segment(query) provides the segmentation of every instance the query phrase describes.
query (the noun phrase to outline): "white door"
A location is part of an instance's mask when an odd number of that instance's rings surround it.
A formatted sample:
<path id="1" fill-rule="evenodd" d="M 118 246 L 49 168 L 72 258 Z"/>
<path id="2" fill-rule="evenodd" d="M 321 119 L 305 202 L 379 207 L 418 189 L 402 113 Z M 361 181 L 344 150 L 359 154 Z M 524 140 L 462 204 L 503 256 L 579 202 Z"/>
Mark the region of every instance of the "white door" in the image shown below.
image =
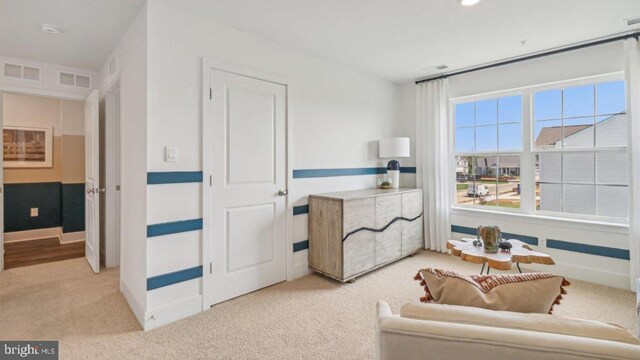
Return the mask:
<path id="1" fill-rule="evenodd" d="M 94 272 L 98 273 L 100 269 L 99 220 L 99 178 L 99 95 L 97 90 L 93 90 L 89 96 L 85 101 L 85 202 L 85 255 Z"/>
<path id="2" fill-rule="evenodd" d="M 211 123 L 205 125 L 205 158 L 211 170 L 211 191 L 209 199 L 209 235 L 211 265 L 204 268 L 211 273 L 204 279 L 211 282 L 206 301 L 212 305 L 282 281 L 286 279 L 286 86 L 274 83 L 211 69 L 211 116 L 204 118 Z"/>

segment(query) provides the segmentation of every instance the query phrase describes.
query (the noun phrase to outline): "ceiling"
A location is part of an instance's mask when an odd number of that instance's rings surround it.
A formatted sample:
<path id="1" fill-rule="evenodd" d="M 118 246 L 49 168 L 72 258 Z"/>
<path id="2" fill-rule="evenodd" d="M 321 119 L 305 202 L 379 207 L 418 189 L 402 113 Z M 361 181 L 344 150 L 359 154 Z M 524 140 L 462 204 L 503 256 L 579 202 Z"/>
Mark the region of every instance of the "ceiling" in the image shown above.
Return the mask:
<path id="1" fill-rule="evenodd" d="M 640 0 L 482 0 L 477 6 L 461 7 L 456 0 L 172 0 L 154 0 L 257 36 L 394 82 L 404 82 L 438 73 L 430 67 L 446 64 L 449 71 L 631 30 L 623 24 L 622 19 L 640 15 Z M 100 69 L 145 0 L 0 0 L 0 53 L 4 55 L 94 70 Z M 43 33 L 39 27 L 44 23 L 60 26 L 64 34 L 52 35 Z"/>
<path id="2" fill-rule="evenodd" d="M 99 70 L 113 50 L 143 4 L 145 0 L 0 0 L 0 55 L 15 57 L 36 61 L 45 62 L 91 70 Z M 60 28 L 63 33 L 56 35 L 47 34 L 41 31 L 41 24 L 52 24 Z"/>
<path id="3" fill-rule="evenodd" d="M 630 30 L 623 23 L 623 19 L 640 15 L 640 0 L 484 0 L 472 7 L 461 7 L 456 0 L 183 0 L 158 0 L 163 3 L 210 19 L 253 35 L 333 61 L 391 81 L 401 82 L 423 77 L 436 72 L 427 68 L 442 64 L 449 65 L 449 70 L 463 68 Z"/>

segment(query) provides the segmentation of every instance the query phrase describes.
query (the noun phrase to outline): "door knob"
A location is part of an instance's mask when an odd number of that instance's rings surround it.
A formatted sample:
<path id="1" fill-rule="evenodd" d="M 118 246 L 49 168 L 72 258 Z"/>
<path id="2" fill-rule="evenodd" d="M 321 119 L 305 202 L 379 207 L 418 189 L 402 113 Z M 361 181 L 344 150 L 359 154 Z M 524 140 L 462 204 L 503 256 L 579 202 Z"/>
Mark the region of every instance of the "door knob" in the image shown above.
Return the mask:
<path id="1" fill-rule="evenodd" d="M 283 190 L 279 190 L 278 193 L 279 196 L 284 196 L 288 195 L 288 191 L 285 189 Z"/>
<path id="2" fill-rule="evenodd" d="M 95 188 L 94 192 L 97 193 L 104 193 L 106 190 L 106 188 Z"/>

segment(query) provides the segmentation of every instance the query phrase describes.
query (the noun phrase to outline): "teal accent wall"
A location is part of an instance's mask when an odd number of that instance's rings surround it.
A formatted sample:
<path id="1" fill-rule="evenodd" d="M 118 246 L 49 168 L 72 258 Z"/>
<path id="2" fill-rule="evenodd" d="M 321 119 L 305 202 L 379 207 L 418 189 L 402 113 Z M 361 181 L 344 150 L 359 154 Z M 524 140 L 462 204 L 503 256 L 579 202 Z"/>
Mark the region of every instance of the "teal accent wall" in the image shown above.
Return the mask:
<path id="1" fill-rule="evenodd" d="M 85 197 L 84 193 L 85 189 L 85 185 L 83 184 L 62 184 L 61 191 L 61 204 L 62 208 L 61 215 L 61 225 L 64 233 L 77 232 L 85 230 Z"/>
<path id="2" fill-rule="evenodd" d="M 45 183 L 30 183 L 4 184 L 4 232 L 10 232 L 32 230 L 57 227 L 62 227 L 64 233 L 80 231 L 84 231 L 85 226 L 84 203 L 84 184 L 63 184 L 59 182 L 49 182 Z M 30 208 L 38 208 L 38 217 L 31 217 Z"/>

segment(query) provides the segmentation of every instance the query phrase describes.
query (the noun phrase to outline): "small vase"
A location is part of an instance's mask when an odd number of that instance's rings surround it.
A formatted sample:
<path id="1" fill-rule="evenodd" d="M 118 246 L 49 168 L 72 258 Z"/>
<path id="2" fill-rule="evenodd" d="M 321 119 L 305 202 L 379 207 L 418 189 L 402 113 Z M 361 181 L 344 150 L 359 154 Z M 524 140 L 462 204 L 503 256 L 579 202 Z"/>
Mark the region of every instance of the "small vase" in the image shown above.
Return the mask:
<path id="1" fill-rule="evenodd" d="M 486 253 L 493 254 L 497 253 L 499 249 L 498 245 L 501 238 L 501 232 L 498 226 L 479 226 L 477 229 L 478 238 L 482 240 L 484 245 L 484 250 Z"/>

